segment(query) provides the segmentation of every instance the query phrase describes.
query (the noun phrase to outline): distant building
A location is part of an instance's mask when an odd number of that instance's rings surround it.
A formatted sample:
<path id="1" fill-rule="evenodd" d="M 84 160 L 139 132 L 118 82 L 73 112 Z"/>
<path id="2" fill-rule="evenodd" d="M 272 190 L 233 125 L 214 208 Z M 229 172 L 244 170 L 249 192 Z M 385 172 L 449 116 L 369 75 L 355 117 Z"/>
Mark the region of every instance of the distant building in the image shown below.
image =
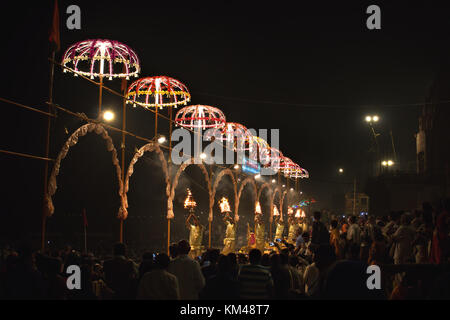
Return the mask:
<path id="1" fill-rule="evenodd" d="M 354 213 L 355 215 L 359 215 L 362 213 L 368 213 L 369 211 L 369 197 L 367 194 L 363 193 L 358 193 L 354 194 L 353 192 L 349 192 L 345 194 L 345 214 L 347 215 L 351 215 Z M 354 205 L 354 201 L 355 199 L 355 203 Z"/>

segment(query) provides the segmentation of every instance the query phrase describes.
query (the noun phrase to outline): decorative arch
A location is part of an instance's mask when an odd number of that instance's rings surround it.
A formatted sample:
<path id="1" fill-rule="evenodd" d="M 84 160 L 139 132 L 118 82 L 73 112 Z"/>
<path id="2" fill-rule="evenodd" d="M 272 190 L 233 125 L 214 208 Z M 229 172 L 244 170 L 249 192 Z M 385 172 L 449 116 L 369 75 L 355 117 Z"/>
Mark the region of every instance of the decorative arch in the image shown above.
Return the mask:
<path id="1" fill-rule="evenodd" d="M 255 181 L 253 177 L 249 177 L 242 181 L 242 182 L 239 189 L 237 198 L 236 211 L 238 210 L 241 196 L 244 188 L 246 185 L 250 183 L 253 187 L 255 196 L 255 201 L 254 207 L 256 206 L 256 202 L 258 201 L 257 195 L 258 195 L 257 187 Z"/>
<path id="2" fill-rule="evenodd" d="M 239 216 L 238 216 L 236 204 L 238 203 L 237 196 L 237 187 L 235 178 L 232 171 L 229 169 L 224 169 L 218 174 L 214 182 L 214 185 L 212 191 L 210 203 L 210 213 L 209 211 L 210 216 L 209 218 L 211 222 L 213 218 L 213 208 L 216 191 L 218 185 L 222 178 L 226 175 L 230 176 L 231 179 L 233 184 L 234 197 L 235 201 L 235 222 L 239 221 Z"/>
<path id="3" fill-rule="evenodd" d="M 168 208 L 167 219 L 174 219 L 173 206 L 173 201 L 175 194 L 175 190 L 178 184 L 178 181 L 181 174 L 188 166 L 193 165 L 197 165 L 201 170 L 205 177 L 208 186 L 208 190 L 210 202 L 210 208 L 212 208 L 211 201 L 211 183 L 208 172 L 205 166 L 201 163 L 199 164 L 195 163 L 194 158 L 190 158 L 183 163 L 178 169 L 174 178 L 173 181 L 168 199 Z M 212 219 L 212 212 L 210 212 L 209 217 L 209 221 L 213 220 Z"/>
<path id="4" fill-rule="evenodd" d="M 282 193 L 280 188 L 278 187 L 276 187 L 273 191 L 270 202 L 270 220 L 271 224 L 273 221 L 273 210 L 272 210 L 275 197 L 277 193 L 280 195 L 280 205 L 281 203 L 281 199 Z M 280 211 L 280 221 L 284 221 L 282 220 L 283 218 L 282 214 Z"/>
<path id="5" fill-rule="evenodd" d="M 265 183 L 263 184 L 262 184 L 258 192 L 257 197 L 257 201 L 260 201 L 260 197 L 262 193 L 262 192 L 266 187 L 271 193 L 272 191 L 272 189 L 270 184 L 269 183 Z"/>
<path id="6" fill-rule="evenodd" d="M 134 172 L 134 166 L 137 161 L 143 156 L 145 152 L 156 152 L 162 164 L 162 169 L 164 173 L 166 186 L 166 194 L 169 199 L 170 193 L 170 180 L 167 162 L 165 158 L 164 154 L 161 150 L 158 143 L 150 142 L 141 147 L 134 155 L 128 167 L 124 182 L 124 187 L 123 202 L 121 207 L 119 211 L 119 218 L 125 220 L 128 215 L 128 206 L 127 193 L 129 189 L 129 180 L 131 176 Z"/>
<path id="7" fill-rule="evenodd" d="M 77 129 L 66 141 L 58 155 L 49 178 L 47 193 L 45 197 L 45 201 L 47 209 L 47 216 L 53 215 L 55 209 L 53 203 L 52 198 L 56 192 L 57 188 L 57 182 L 56 178 L 58 175 L 60 170 L 61 162 L 67 155 L 70 148 L 77 144 L 79 138 L 84 136 L 91 132 L 101 136 L 105 141 L 107 150 L 112 153 L 112 162 L 116 169 L 119 188 L 119 195 L 121 199 L 121 207 L 124 207 L 123 186 L 123 182 L 121 178 L 121 170 L 117 156 L 117 151 L 110 136 L 106 130 L 101 124 L 93 123 L 88 123 Z"/>

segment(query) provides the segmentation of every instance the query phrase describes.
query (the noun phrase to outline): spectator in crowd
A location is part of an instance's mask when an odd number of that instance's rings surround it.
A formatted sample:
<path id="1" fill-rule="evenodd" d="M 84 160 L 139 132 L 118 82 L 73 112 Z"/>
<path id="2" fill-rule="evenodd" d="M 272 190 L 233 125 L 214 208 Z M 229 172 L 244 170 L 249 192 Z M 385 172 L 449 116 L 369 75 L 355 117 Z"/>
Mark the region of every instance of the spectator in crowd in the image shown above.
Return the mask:
<path id="1" fill-rule="evenodd" d="M 141 300 L 176 300 L 180 299 L 180 292 L 177 277 L 167 271 L 171 259 L 165 253 L 161 253 L 156 256 L 154 268 L 142 277 L 139 283 L 137 298 Z"/>
<path id="2" fill-rule="evenodd" d="M 436 220 L 436 226 L 433 233 L 431 253 L 431 262 L 435 264 L 439 264 L 447 262 L 450 252 L 449 226 L 450 224 L 450 199 L 446 199 L 443 204 L 442 209 Z"/>
<path id="3" fill-rule="evenodd" d="M 394 264 L 398 264 L 411 263 L 413 260 L 412 256 L 413 252 L 413 243 L 415 239 L 415 233 L 413 229 L 409 225 L 409 218 L 407 214 L 402 214 L 400 221 L 400 226 L 392 236 L 392 239 L 394 247 Z"/>
<path id="4" fill-rule="evenodd" d="M 357 221 L 355 216 L 351 216 L 350 218 L 349 216 L 349 227 L 347 233 L 347 240 L 350 244 L 354 244 L 359 246 L 361 242 L 360 235 L 360 228 L 358 224 L 356 223 Z"/>
<path id="5" fill-rule="evenodd" d="M 42 273 L 37 270 L 33 257 L 33 253 L 30 244 L 23 244 L 18 250 L 18 255 L 11 255 L 6 264 L 6 271 L 3 275 L 1 282 L 3 287 L 3 294 L 5 299 L 22 300 L 32 300 L 45 298 L 45 285 Z"/>
<path id="6" fill-rule="evenodd" d="M 237 280 L 239 272 L 239 266 L 237 261 L 237 257 L 235 253 L 230 253 L 226 256 L 228 256 L 230 264 L 231 271 L 231 275 L 234 280 Z"/>
<path id="7" fill-rule="evenodd" d="M 368 263 L 370 265 L 377 265 L 382 264 L 387 262 L 387 252 L 386 241 L 382 233 L 380 228 L 375 228 L 374 231 L 373 241 L 370 248 L 369 252 Z"/>
<path id="8" fill-rule="evenodd" d="M 304 275 L 305 292 L 307 296 L 315 299 L 320 298 L 321 292 L 322 283 L 329 267 L 335 260 L 334 249 L 328 244 L 324 245 L 321 245 L 313 255 L 313 263 L 306 268 Z"/>
<path id="9" fill-rule="evenodd" d="M 314 213 L 314 221 L 312 226 L 311 237 L 311 243 L 315 249 L 316 248 L 323 244 L 329 244 L 330 240 L 330 236 L 328 231 L 325 225 L 320 221 L 321 219 L 321 212 L 317 211 L 315 212 Z"/>
<path id="10" fill-rule="evenodd" d="M 201 269 L 204 277 L 207 282 L 210 277 L 217 275 L 217 262 L 220 255 L 220 250 L 218 249 L 208 249 L 206 252 L 205 257 L 205 261 L 209 262 L 208 263 L 208 264 L 204 266 L 203 265 Z"/>
<path id="11" fill-rule="evenodd" d="M 181 300 L 197 300 L 200 292 L 205 285 L 205 280 L 198 262 L 188 257 L 190 250 L 189 242 L 185 240 L 181 240 L 178 244 L 178 255 L 169 265 L 168 271 L 177 277 L 178 281 Z"/>
<path id="12" fill-rule="evenodd" d="M 201 294 L 201 299 L 208 300 L 234 300 L 239 298 L 239 284 L 236 279 L 233 278 L 232 273 L 233 272 L 230 255 L 229 253 L 227 256 L 221 255 L 218 257 L 217 268 L 217 273 L 211 276 L 207 282 Z"/>
<path id="13" fill-rule="evenodd" d="M 343 252 L 341 252 L 345 249 L 341 247 L 341 242 L 339 241 L 340 235 L 338 224 L 338 220 L 332 220 L 331 223 L 330 241 L 330 245 L 334 248 L 336 256 L 340 260 L 343 256 Z"/>
<path id="14" fill-rule="evenodd" d="M 126 245 L 122 243 L 115 243 L 113 250 L 114 257 L 111 259 L 104 262 L 104 267 L 105 281 L 109 288 L 113 290 L 115 299 L 134 299 L 135 295 L 136 281 L 137 272 L 133 261 L 132 261 L 126 257 Z"/>
<path id="15" fill-rule="evenodd" d="M 285 300 L 289 298 L 290 291 L 293 287 L 292 279 L 291 276 L 290 271 L 287 265 L 287 258 L 285 254 L 273 254 L 270 258 L 271 262 L 270 270 L 274 285 L 274 295 L 275 299 L 280 299 Z M 282 255 L 285 261 L 282 262 Z"/>
<path id="16" fill-rule="evenodd" d="M 178 244 L 176 243 L 172 243 L 169 247 L 169 252 L 170 258 L 171 260 L 175 259 L 178 255 Z"/>
<path id="17" fill-rule="evenodd" d="M 157 255 L 151 252 L 145 252 L 142 256 L 142 261 L 139 266 L 139 279 L 141 279 L 144 275 L 146 273 L 150 271 L 154 268 L 154 258 Z"/>
<path id="18" fill-rule="evenodd" d="M 261 252 L 257 249 L 252 249 L 249 253 L 250 264 L 241 266 L 238 278 L 240 289 L 240 298 L 250 300 L 259 300 L 268 299 L 272 296 L 273 282 L 270 271 L 260 264 L 261 258 Z"/>

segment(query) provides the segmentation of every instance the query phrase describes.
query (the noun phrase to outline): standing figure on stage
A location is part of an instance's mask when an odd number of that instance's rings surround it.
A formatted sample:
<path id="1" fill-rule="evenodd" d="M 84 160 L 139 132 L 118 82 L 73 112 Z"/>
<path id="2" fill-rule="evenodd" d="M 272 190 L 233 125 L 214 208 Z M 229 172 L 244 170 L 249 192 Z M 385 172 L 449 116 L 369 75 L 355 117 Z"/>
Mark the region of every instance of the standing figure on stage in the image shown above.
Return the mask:
<path id="1" fill-rule="evenodd" d="M 274 241 L 276 241 L 276 239 L 283 239 L 284 225 L 282 221 L 280 221 L 280 216 L 278 215 L 279 216 L 275 216 L 276 231 Z"/>
<path id="2" fill-rule="evenodd" d="M 260 253 L 264 253 L 265 245 L 265 227 L 261 214 L 257 214 L 255 217 L 255 232 L 256 244 L 256 248 L 262 252 Z"/>
<path id="3" fill-rule="evenodd" d="M 234 253 L 235 249 L 235 240 L 236 228 L 235 223 L 233 218 L 231 217 L 229 212 L 227 212 L 224 217 L 224 221 L 226 225 L 226 234 L 224 240 L 224 247 L 222 253 L 223 255 L 227 255 L 229 253 Z"/>
<path id="4" fill-rule="evenodd" d="M 287 241 L 290 243 L 295 244 L 297 237 L 297 233 L 300 227 L 299 218 L 295 217 L 291 215 L 288 219 L 288 223 L 289 227 L 288 232 L 288 237 Z"/>
<path id="5" fill-rule="evenodd" d="M 189 241 L 191 248 L 191 250 L 189 254 L 193 259 L 196 257 L 201 255 L 202 243 L 204 228 L 200 223 L 198 217 L 194 215 L 196 214 L 191 213 L 190 214 L 186 220 L 186 225 L 189 230 L 190 230 Z"/>
<path id="6" fill-rule="evenodd" d="M 252 231 L 251 231 L 249 223 L 247 225 L 247 250 L 248 252 L 252 249 L 256 248 L 256 244 L 255 233 Z"/>

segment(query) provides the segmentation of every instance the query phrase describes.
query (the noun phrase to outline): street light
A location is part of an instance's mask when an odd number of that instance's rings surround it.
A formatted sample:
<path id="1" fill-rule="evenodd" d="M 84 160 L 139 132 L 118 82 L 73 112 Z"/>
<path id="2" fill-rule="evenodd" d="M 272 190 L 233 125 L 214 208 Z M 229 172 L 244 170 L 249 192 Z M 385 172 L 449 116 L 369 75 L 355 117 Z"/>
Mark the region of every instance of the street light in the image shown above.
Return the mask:
<path id="1" fill-rule="evenodd" d="M 375 115 L 371 116 L 372 115 L 369 115 L 365 117 L 365 121 L 369 123 L 376 122 L 378 122 L 380 120 L 379 116 Z"/>
<path id="2" fill-rule="evenodd" d="M 115 115 L 112 111 L 108 110 L 107 110 L 103 112 L 103 118 L 105 121 L 110 122 L 114 120 L 115 116 Z"/>
<path id="3" fill-rule="evenodd" d="M 201 159 L 204 160 L 208 157 L 207 156 L 205 153 L 201 153 L 200 156 Z"/>
<path id="4" fill-rule="evenodd" d="M 277 182 L 276 181 L 274 178 L 272 181 L 273 184 Z"/>
<path id="5" fill-rule="evenodd" d="M 343 173 L 344 171 L 344 169 L 343 168 L 339 168 L 339 173 Z"/>
<path id="6" fill-rule="evenodd" d="M 240 168 L 238 164 L 237 163 L 234 167 L 235 170 L 238 170 Z"/>
<path id="7" fill-rule="evenodd" d="M 166 141 L 166 137 L 164 136 L 160 136 L 158 139 L 158 143 L 161 144 L 165 143 Z"/>
<path id="8" fill-rule="evenodd" d="M 386 160 L 381 162 L 382 166 L 386 167 L 390 167 L 396 164 L 395 163 L 395 162 L 391 160 Z"/>

